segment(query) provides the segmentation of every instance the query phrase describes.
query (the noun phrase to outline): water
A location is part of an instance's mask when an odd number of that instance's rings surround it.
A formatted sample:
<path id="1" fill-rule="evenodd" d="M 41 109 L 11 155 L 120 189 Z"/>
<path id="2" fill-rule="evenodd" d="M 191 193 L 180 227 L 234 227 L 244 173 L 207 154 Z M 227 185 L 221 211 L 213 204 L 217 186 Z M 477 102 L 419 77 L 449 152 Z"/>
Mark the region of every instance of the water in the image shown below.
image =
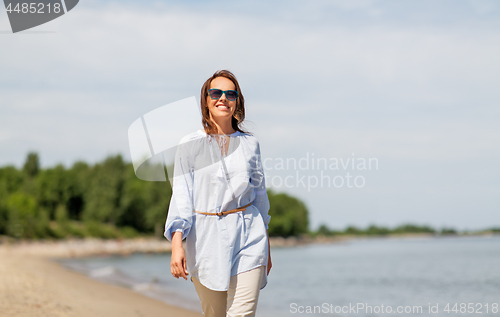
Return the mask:
<path id="1" fill-rule="evenodd" d="M 470 316 L 479 314 L 483 316 L 500 316 L 500 237 L 490 237 L 403 239 L 368 239 L 336 244 L 310 245 L 291 248 L 272 248 L 273 267 L 268 278 L 268 284 L 260 293 L 257 315 L 261 317 L 308 316 L 401 316 Z M 137 254 L 126 257 L 97 257 L 62 261 L 64 265 L 104 281 L 129 287 L 170 304 L 201 311 L 197 295 L 192 282 L 173 278 L 170 274 L 170 255 L 150 255 Z"/>

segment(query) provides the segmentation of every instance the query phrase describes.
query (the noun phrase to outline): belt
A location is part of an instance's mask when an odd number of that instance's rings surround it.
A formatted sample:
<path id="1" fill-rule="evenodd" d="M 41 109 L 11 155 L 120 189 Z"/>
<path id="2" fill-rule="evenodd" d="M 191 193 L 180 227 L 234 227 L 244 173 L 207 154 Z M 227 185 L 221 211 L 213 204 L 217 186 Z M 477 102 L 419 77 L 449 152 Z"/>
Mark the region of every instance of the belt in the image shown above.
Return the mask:
<path id="1" fill-rule="evenodd" d="M 195 210 L 196 213 L 207 215 L 214 215 L 221 216 L 232 213 L 236 213 L 237 212 L 246 210 L 246 207 L 250 206 L 252 204 L 250 203 L 246 205 L 238 208 L 226 211 L 214 213 L 203 212 L 197 211 Z"/>

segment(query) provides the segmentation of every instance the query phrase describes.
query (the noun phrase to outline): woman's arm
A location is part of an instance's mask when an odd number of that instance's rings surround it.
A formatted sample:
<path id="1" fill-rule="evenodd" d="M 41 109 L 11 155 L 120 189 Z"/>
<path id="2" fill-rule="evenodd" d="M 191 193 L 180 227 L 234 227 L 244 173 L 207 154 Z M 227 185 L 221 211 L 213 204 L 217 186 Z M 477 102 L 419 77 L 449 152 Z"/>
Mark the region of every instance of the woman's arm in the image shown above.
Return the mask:
<path id="1" fill-rule="evenodd" d="M 257 140 L 254 156 L 251 159 L 250 185 L 253 189 L 255 193 L 255 198 L 252 203 L 259 211 L 262 217 L 266 231 L 267 238 L 268 242 L 268 253 L 267 274 L 268 276 L 272 266 L 270 247 L 270 241 L 268 231 L 268 225 L 270 221 L 271 217 L 269 214 L 270 205 L 265 183 L 265 177 L 264 170 L 261 158 L 260 146 Z"/>
<path id="2" fill-rule="evenodd" d="M 182 277 L 187 281 L 187 275 L 189 275 L 186 264 L 185 253 L 182 243 L 182 232 L 174 232 L 172 235 L 172 242 L 171 271 L 172 275 L 177 278 Z"/>
<path id="3" fill-rule="evenodd" d="M 174 164 L 174 169 L 172 189 L 172 195 L 169 207 L 165 228 L 164 236 L 172 242 L 171 247 L 172 252 L 171 263 L 171 272 L 173 276 L 177 278 L 182 277 L 187 280 L 188 273 L 187 268 L 186 257 L 183 245 L 182 240 L 188 236 L 192 225 L 193 209 L 192 199 L 193 185 L 193 181 L 192 166 L 190 160 L 189 145 L 185 143 L 181 139 L 181 143 L 177 148 Z"/>
<path id="4" fill-rule="evenodd" d="M 174 232 L 182 232 L 182 239 L 186 238 L 189 233 L 192 224 L 193 210 L 192 198 L 193 186 L 193 169 L 190 160 L 190 152 L 189 148 L 191 144 L 181 142 L 177 148 L 175 156 L 172 189 L 172 194 L 169 206 L 165 227 L 164 236 L 171 242 Z"/>
<path id="5" fill-rule="evenodd" d="M 252 204 L 259 209 L 263 219 L 266 231 L 268 229 L 268 225 L 270 221 L 271 217 L 269 214 L 270 205 L 269 200 L 267 193 L 265 181 L 265 177 L 263 165 L 261 158 L 260 146 L 257 140 L 254 154 L 251 158 L 250 185 L 253 189 L 255 194 L 255 198 Z"/>
<path id="6" fill-rule="evenodd" d="M 268 259 L 267 270 L 267 274 L 268 276 L 272 266 L 271 258 L 271 254 L 270 250 L 271 250 L 270 244 L 269 233 L 268 235 L 268 230 L 266 230 L 266 232 L 268 240 Z"/>

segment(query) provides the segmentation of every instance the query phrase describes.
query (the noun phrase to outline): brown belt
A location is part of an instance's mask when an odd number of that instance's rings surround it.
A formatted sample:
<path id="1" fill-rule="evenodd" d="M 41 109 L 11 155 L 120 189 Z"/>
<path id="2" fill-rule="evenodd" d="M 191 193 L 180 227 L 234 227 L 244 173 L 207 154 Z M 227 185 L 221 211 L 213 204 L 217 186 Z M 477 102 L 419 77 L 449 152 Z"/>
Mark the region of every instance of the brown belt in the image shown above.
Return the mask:
<path id="1" fill-rule="evenodd" d="M 247 209 L 245 208 L 251 205 L 251 203 L 250 203 L 246 205 L 238 208 L 226 211 L 215 213 L 202 212 L 198 211 L 195 210 L 196 213 L 207 215 L 213 215 L 222 216 L 228 214 L 237 212 L 242 211 Z"/>

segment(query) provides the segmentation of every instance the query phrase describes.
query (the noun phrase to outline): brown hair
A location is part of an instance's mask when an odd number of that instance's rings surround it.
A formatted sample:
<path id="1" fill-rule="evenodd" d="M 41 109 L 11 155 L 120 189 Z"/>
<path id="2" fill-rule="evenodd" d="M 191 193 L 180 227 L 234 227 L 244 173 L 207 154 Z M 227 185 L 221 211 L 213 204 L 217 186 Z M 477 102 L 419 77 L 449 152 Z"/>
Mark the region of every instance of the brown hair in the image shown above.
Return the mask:
<path id="1" fill-rule="evenodd" d="M 201 107 L 202 118 L 202 122 L 204 129 L 207 134 L 218 134 L 217 128 L 214 122 L 210 119 L 210 115 L 209 110 L 207 106 L 207 101 L 208 93 L 212 80 L 218 77 L 224 77 L 230 80 L 234 83 L 236 91 L 238 91 L 238 97 L 236 101 L 236 107 L 231 120 L 231 124 L 233 129 L 240 132 L 245 133 L 250 133 L 241 129 L 240 124 L 241 126 L 245 118 L 244 98 L 237 80 L 235 76 L 230 71 L 226 70 L 217 70 L 203 85 L 201 91 L 200 103 Z"/>

